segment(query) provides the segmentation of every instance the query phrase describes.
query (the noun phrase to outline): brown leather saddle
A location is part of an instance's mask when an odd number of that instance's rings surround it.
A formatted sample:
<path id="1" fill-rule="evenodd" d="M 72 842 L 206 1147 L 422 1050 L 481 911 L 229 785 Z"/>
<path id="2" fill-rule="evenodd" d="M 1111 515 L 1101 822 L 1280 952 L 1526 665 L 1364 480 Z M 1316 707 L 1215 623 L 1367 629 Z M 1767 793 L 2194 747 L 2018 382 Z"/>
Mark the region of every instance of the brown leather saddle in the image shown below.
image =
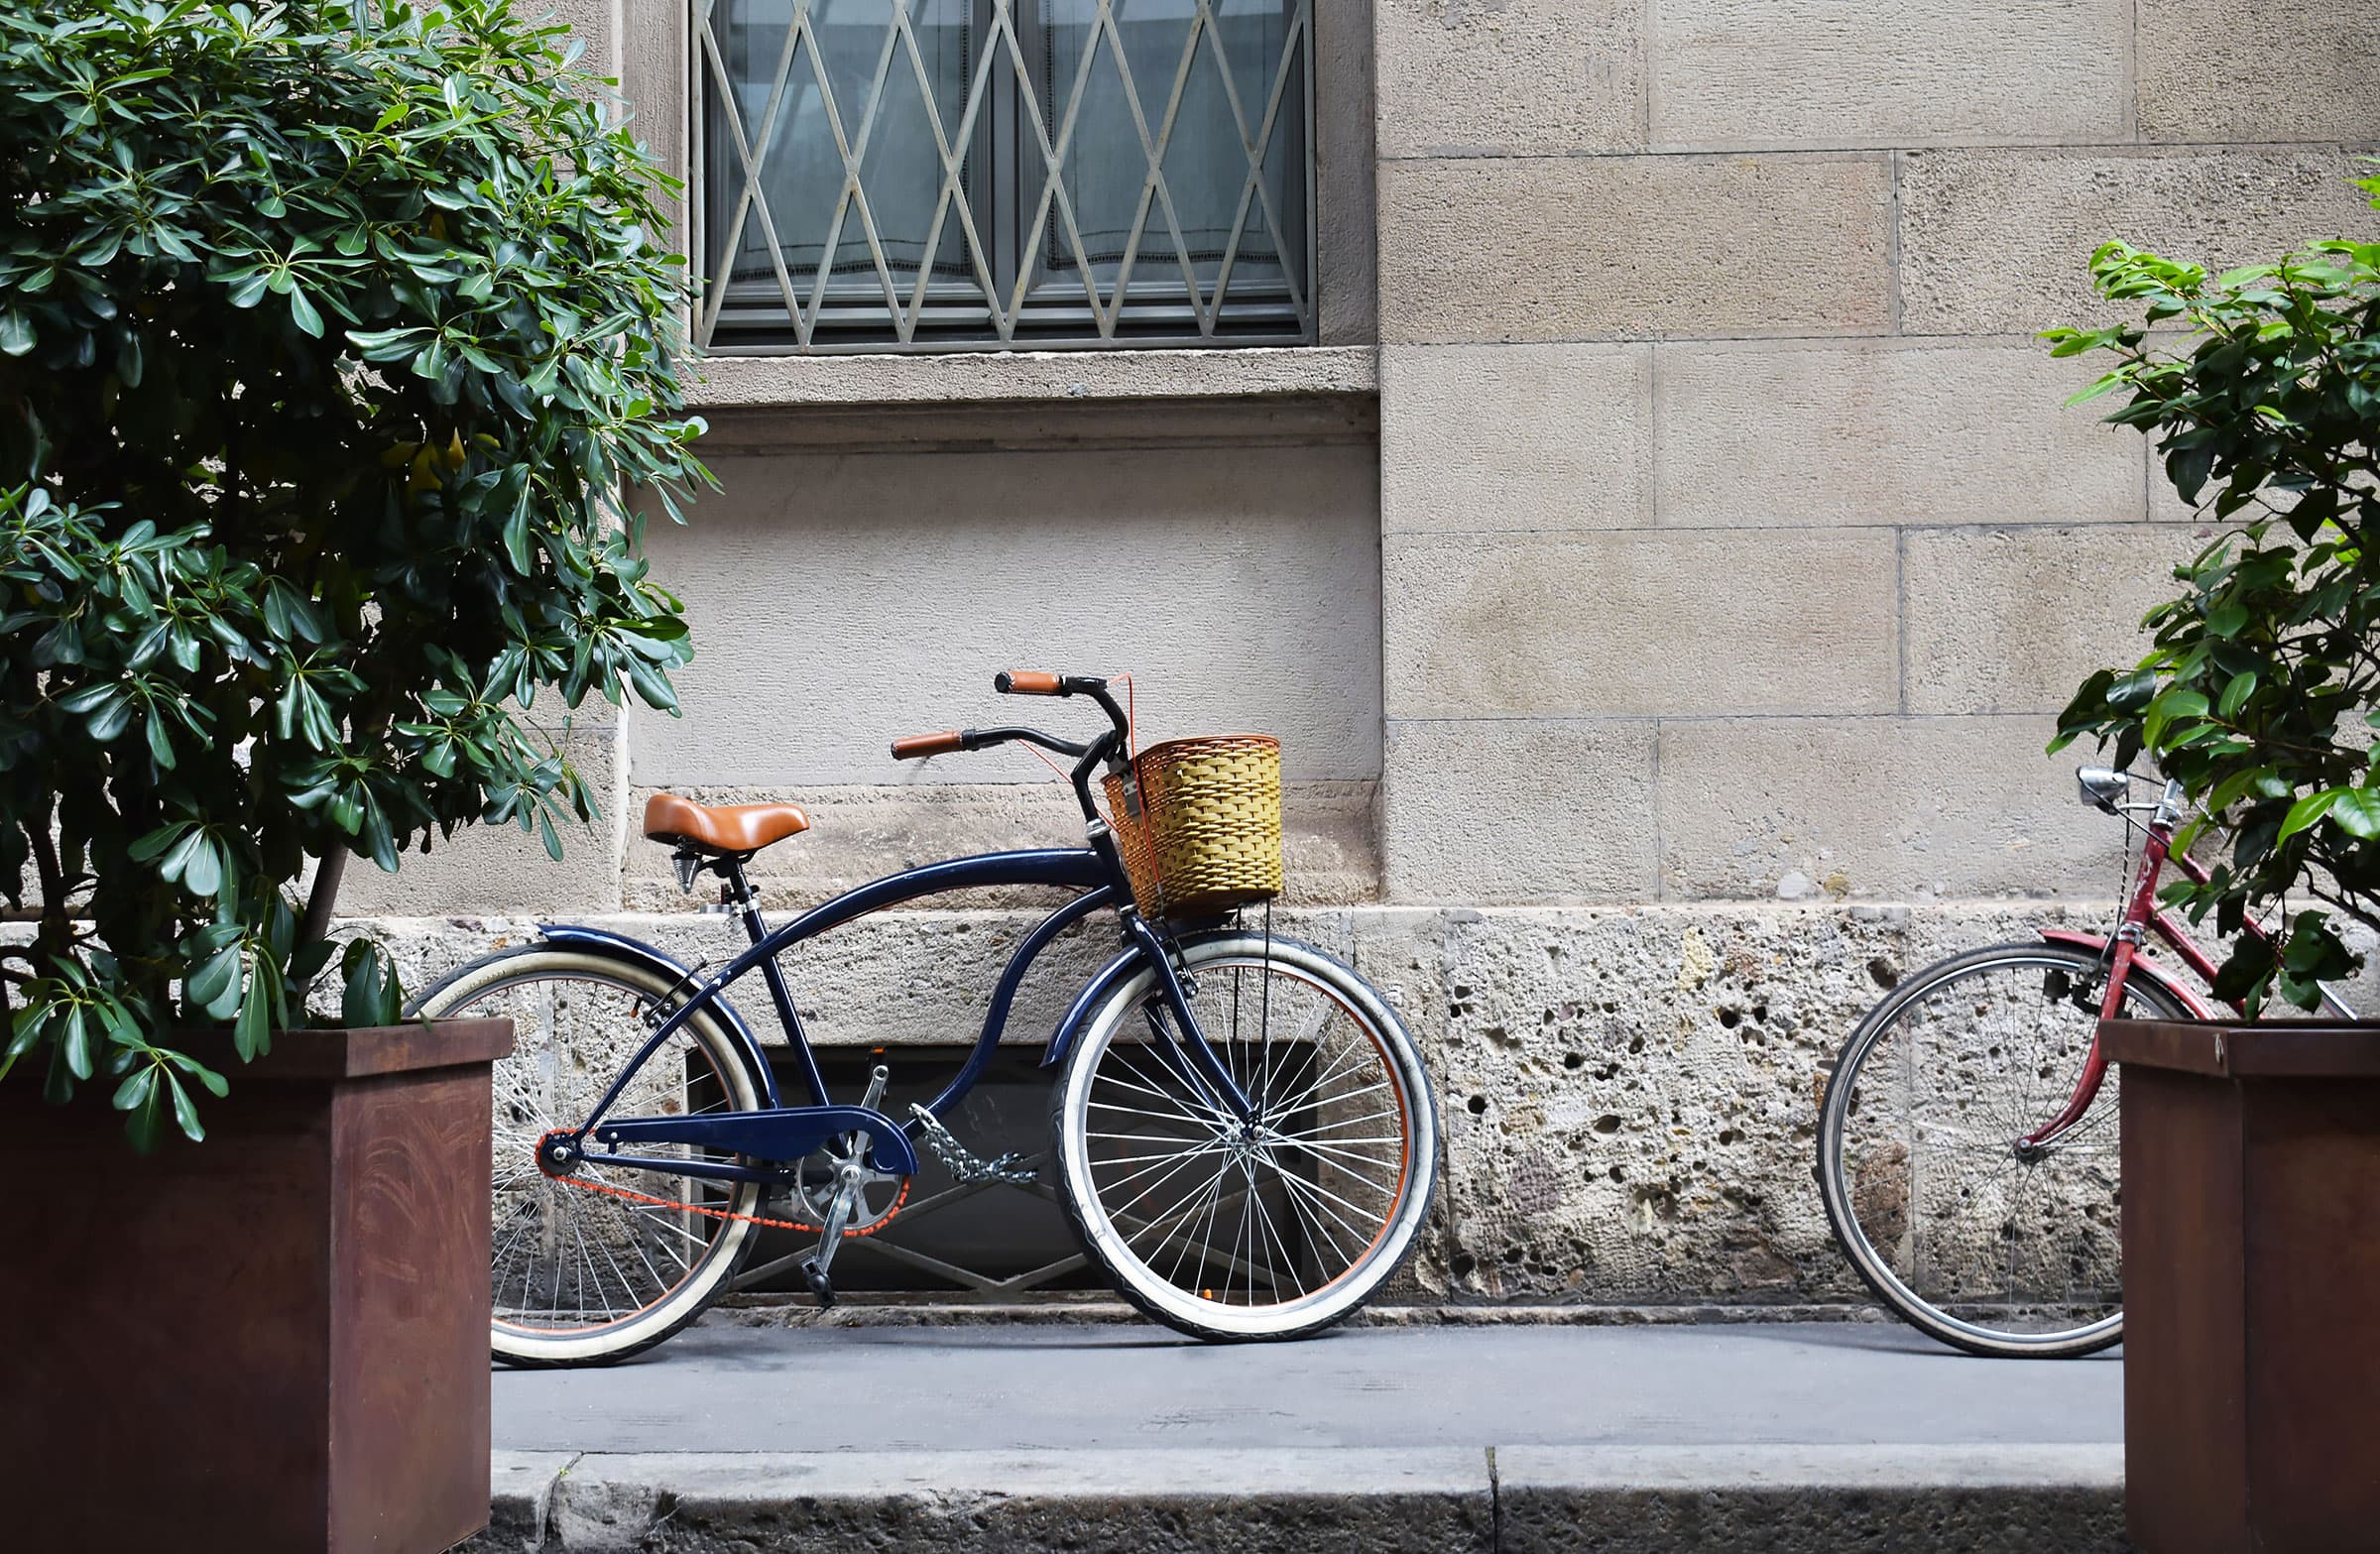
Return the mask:
<path id="1" fill-rule="evenodd" d="M 644 832 L 650 839 L 716 855 L 748 855 L 810 827 L 805 811 L 789 802 L 715 806 L 699 804 L 672 793 L 660 792 L 650 797 L 644 815 Z"/>

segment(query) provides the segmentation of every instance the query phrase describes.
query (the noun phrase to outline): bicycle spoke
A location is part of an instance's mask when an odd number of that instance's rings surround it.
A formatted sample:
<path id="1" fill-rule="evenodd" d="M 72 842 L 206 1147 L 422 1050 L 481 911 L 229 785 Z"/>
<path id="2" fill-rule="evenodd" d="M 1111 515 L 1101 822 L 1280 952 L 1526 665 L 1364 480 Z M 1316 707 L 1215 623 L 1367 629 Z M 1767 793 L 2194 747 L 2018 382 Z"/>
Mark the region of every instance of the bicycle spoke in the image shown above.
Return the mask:
<path id="1" fill-rule="evenodd" d="M 1305 1227 L 1309 1244 L 1326 1241 L 1330 1244 L 1334 1256 L 1344 1258 L 1351 1262 L 1363 1251 L 1364 1241 L 1359 1236 L 1353 1255 L 1339 1241 L 1336 1233 L 1326 1221 L 1308 1207 L 1297 1191 L 1295 1178 L 1284 1172 L 1283 1181 L 1286 1201 Z"/>
<path id="2" fill-rule="evenodd" d="M 1368 1244 L 1370 1238 L 1362 1228 L 1351 1222 L 1324 1200 L 1332 1196 L 1321 1192 L 1310 1183 L 1291 1175 L 1283 1175 L 1283 1182 L 1293 1194 L 1309 1198 L 1315 1211 L 1347 1231 L 1360 1247 Z M 1357 1207 L 1342 1200 L 1331 1199 L 1351 1209 Z"/>
<path id="3" fill-rule="evenodd" d="M 1375 1157 L 1296 1140 L 1282 1140 L 1290 1147 L 1313 1155 L 1328 1167 L 1363 1182 L 1385 1196 L 1393 1196 L 1396 1189 L 1393 1181 L 1384 1182 L 1373 1179 L 1346 1162 L 1352 1159 L 1373 1166 L 1392 1165 Z"/>
<path id="4" fill-rule="evenodd" d="M 1206 1155 L 1220 1153 L 1224 1147 L 1222 1140 L 1215 1140 L 1210 1145 L 1178 1151 L 1165 1156 L 1142 1168 L 1119 1178 L 1108 1178 L 1104 1184 L 1108 1191 L 1115 1192 L 1131 1182 L 1158 1169 L 1165 1160 L 1188 1162 Z M 1094 1168 L 1124 1162 L 1103 1158 L 1096 1162 Z"/>
<path id="5" fill-rule="evenodd" d="M 1225 1172 L 1218 1168 L 1203 1200 L 1205 1229 L 1200 1233 L 1197 1243 L 1202 1249 L 1202 1260 L 1205 1249 L 1212 1247 L 1212 1231 L 1221 1202 L 1221 1195 Z M 1174 1266 L 1167 1277 L 1178 1280 L 1182 1257 L 1193 1244 L 1185 1240 L 1183 1248 L 1177 1252 Z M 1203 1270 L 1203 1261 L 1191 1269 L 1194 1278 Z M 1162 1251 L 1164 1243 L 1160 1241 L 1158 1250 Z"/>
<path id="6" fill-rule="evenodd" d="M 1110 1074 L 1102 1075 L 1101 1084 L 1141 1093 L 1172 1104 L 1175 1114 L 1193 1123 L 1206 1121 L 1199 1115 L 1181 1106 L 1182 1098 L 1152 1087 L 1148 1084 L 1130 1084 Z M 1146 1079 L 1133 1064 L 1120 1057 L 1119 1061 L 1137 1077 Z M 1213 1110 L 1209 1115 L 1218 1118 L 1226 1114 Z"/>
<path id="7" fill-rule="evenodd" d="M 1309 1130 L 1273 1130 L 1283 1137 L 1312 1137 L 1321 1135 L 1327 1127 L 1348 1127 L 1401 1116 L 1397 1110 L 1390 1109 L 1364 1114 L 1351 1119 L 1344 1119 Z M 1402 1141 L 1401 1136 L 1395 1136 L 1397 1141 Z"/>
<path id="8" fill-rule="evenodd" d="M 1295 1258 L 1273 1225 L 1269 1213 L 1263 1209 L 1260 1193 L 1251 1192 L 1251 1198 L 1255 1201 L 1259 1217 L 1267 1234 L 1288 1264 L 1288 1270 L 1300 1296 L 1307 1294 L 1307 1287 L 1301 1274 L 1297 1271 Z"/>

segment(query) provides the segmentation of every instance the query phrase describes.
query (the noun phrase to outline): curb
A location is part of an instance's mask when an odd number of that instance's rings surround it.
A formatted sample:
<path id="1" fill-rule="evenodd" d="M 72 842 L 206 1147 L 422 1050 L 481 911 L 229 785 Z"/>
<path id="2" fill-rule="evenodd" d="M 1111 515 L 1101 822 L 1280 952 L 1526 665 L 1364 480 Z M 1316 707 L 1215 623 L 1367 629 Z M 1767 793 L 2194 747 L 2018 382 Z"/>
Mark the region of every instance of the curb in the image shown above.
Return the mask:
<path id="1" fill-rule="evenodd" d="M 461 1547 L 469 1554 L 611 1554 L 662 1550 L 699 1554 L 865 1548 L 880 1554 L 999 1554 L 1055 1548 L 1158 1554 L 1261 1554 L 1292 1547 L 1318 1554 L 1429 1550 L 1460 1554 L 1534 1554 L 1586 1549 L 1610 1554 L 1814 1554 L 1849 1547 L 1949 1554 L 2091 1554 L 2124 1550 L 2120 1446 L 1507 1446 L 1498 1448 L 1152 1450 L 697 1454 L 495 1453 L 491 1527 Z"/>
<path id="2" fill-rule="evenodd" d="M 823 1311 L 809 1298 L 774 1291 L 725 1296 L 698 1319 L 698 1325 L 739 1328 L 930 1328 L 1138 1325 L 1148 1319 L 1113 1295 L 1060 1296 L 998 1302 L 891 1299 L 856 1296 Z M 1871 1305 L 1844 1303 L 1778 1305 L 1679 1304 L 1675 1305 L 1485 1303 L 1373 1303 L 1355 1312 L 1341 1325 L 1347 1329 L 1480 1327 L 1652 1327 L 1829 1323 L 1897 1327 L 1899 1321 Z"/>

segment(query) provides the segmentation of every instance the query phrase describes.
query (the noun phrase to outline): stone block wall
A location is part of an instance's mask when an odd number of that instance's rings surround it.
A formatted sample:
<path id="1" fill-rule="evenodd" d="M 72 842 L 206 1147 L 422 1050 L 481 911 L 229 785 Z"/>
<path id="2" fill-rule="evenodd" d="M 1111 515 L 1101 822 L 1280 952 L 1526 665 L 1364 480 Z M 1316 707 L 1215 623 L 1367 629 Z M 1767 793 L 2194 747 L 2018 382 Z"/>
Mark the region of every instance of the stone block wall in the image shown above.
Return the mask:
<path id="1" fill-rule="evenodd" d="M 1896 900 L 2107 893 L 2117 837 L 2075 810 L 2065 770 L 2039 758 L 2055 711 L 2089 667 L 2135 655 L 2134 624 L 2200 538 L 2139 439 L 2060 402 L 2087 381 L 2087 365 L 2051 361 L 2034 331 L 2106 316 L 2089 296 L 2086 257 L 2107 236 L 2224 267 L 2376 221 L 2351 187 L 2355 147 L 2380 138 L 2380 31 L 2356 0 L 2309 0 L 2247 14 L 2186 0 L 2075 0 L 2025 7 L 1947 0 L 1380 0 L 1377 28 L 1385 888 L 1393 900 L 1634 902 L 1826 895 Z"/>

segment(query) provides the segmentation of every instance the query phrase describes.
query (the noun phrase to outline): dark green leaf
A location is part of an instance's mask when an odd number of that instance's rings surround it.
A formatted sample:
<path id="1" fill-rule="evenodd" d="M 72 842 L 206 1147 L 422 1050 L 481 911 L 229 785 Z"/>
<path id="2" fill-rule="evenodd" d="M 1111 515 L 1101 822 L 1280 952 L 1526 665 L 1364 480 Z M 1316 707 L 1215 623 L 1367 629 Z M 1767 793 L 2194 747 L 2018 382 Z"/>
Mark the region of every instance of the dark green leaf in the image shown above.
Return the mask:
<path id="1" fill-rule="evenodd" d="M 162 1071 L 167 1087 L 170 1091 L 175 1121 L 186 1138 L 193 1142 L 202 1141 L 205 1136 L 193 1104 L 177 1077 L 170 1071 Z"/>
<path id="2" fill-rule="evenodd" d="M 298 328 L 310 336 L 320 338 L 324 331 L 324 323 L 320 313 L 301 289 L 293 288 L 289 294 L 292 318 Z"/>
<path id="3" fill-rule="evenodd" d="M 243 1060 L 251 1061 L 269 1048 L 272 1012 L 266 965 L 260 964 L 249 980 L 246 992 L 240 1003 L 234 1027 L 235 1048 Z"/>
<path id="4" fill-rule="evenodd" d="M 184 999 L 207 1017 L 218 1019 L 230 1016 L 240 994 L 241 948 L 235 944 L 215 952 L 192 970 L 184 984 Z"/>
<path id="5" fill-rule="evenodd" d="M 2292 805 L 2281 823 L 2276 840 L 2284 841 L 2314 825 L 2337 803 L 2350 790 L 2334 787 L 2308 794 Z"/>
<path id="6" fill-rule="evenodd" d="M 136 1068 L 117 1088 L 111 1103 L 115 1110 L 128 1111 L 146 1104 L 157 1082 L 157 1067 L 153 1064 L 144 1063 Z"/>
<path id="7" fill-rule="evenodd" d="M 2343 791 L 2328 812 L 2330 818 L 2349 834 L 2359 840 L 2367 840 L 2380 834 L 2380 789 L 2364 788 L 2351 788 Z"/>

